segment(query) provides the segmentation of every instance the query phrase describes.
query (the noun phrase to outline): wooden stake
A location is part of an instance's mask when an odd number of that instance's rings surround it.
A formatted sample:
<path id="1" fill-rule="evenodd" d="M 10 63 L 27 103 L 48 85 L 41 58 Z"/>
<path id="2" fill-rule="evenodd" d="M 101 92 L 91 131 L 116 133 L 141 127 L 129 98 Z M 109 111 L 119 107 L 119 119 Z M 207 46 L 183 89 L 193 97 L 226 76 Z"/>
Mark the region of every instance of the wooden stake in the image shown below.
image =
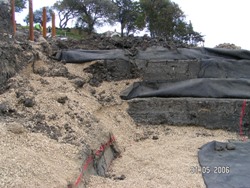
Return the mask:
<path id="1" fill-rule="evenodd" d="M 34 41 L 34 34 L 33 19 L 34 21 L 33 12 L 33 1 L 31 0 L 29 0 L 29 39 L 32 41 Z"/>
<path id="2" fill-rule="evenodd" d="M 43 28 L 43 37 L 46 38 L 47 34 L 47 30 L 46 26 L 47 18 L 46 9 L 47 8 L 43 7 L 43 26 L 42 24 Z"/>

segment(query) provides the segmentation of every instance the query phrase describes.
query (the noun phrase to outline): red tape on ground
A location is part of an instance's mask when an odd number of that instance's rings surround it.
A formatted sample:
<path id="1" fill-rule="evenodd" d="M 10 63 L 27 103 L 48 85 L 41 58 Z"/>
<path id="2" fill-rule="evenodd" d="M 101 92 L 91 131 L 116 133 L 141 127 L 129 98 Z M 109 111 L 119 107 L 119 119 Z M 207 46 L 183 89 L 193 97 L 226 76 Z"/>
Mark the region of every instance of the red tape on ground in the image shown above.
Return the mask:
<path id="1" fill-rule="evenodd" d="M 78 177 L 74 185 L 77 187 L 81 181 L 82 178 L 84 174 L 84 170 L 85 171 L 87 170 L 89 165 L 94 159 L 94 157 L 93 156 L 89 156 L 83 165 L 82 171 Z M 115 137 L 113 136 L 111 136 L 109 140 L 106 144 L 101 144 L 100 148 L 95 153 L 96 156 L 100 156 L 101 153 L 105 151 L 107 147 L 108 147 L 115 141 Z"/>

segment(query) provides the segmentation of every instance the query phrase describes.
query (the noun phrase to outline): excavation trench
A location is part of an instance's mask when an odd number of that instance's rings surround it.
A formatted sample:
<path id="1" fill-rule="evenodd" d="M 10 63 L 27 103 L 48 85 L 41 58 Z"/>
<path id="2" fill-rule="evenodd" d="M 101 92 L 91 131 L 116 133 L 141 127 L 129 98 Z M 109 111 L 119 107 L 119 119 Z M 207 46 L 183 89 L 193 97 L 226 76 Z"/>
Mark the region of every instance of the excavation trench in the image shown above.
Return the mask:
<path id="1" fill-rule="evenodd" d="M 245 71 L 250 69 L 249 64 L 250 57 L 248 53 L 241 51 L 219 50 L 205 49 L 194 51 L 189 51 L 185 49 L 178 51 L 178 56 L 170 51 L 163 51 L 171 57 L 167 59 L 161 49 L 150 49 L 146 52 L 139 52 L 133 60 L 128 61 L 125 57 L 118 62 L 123 62 L 123 69 L 126 62 L 133 62 L 139 75 L 143 77 L 141 82 L 131 84 L 129 88 L 123 91 L 121 95 L 122 99 L 128 100 L 128 107 L 127 111 L 134 121 L 136 125 L 144 126 L 143 131 L 152 133 L 141 136 L 128 150 L 132 153 L 124 152 L 125 158 L 116 160 L 111 168 L 123 173 L 123 170 L 117 170 L 117 166 L 121 168 L 123 165 L 117 163 L 128 163 L 130 157 L 135 160 L 147 160 L 145 156 L 140 156 L 134 153 L 140 152 L 144 149 L 152 147 L 151 153 L 158 153 L 152 148 L 161 143 L 164 151 L 164 142 L 169 142 L 166 131 L 189 130 L 182 126 L 189 127 L 197 135 L 201 135 L 221 139 L 218 135 L 214 136 L 213 129 L 218 130 L 232 131 L 232 135 L 225 133 L 224 141 L 229 137 L 236 139 L 234 133 L 240 133 L 245 136 L 249 136 L 249 117 L 245 115 L 241 115 L 244 103 L 248 104 L 249 100 L 244 99 L 250 97 L 248 74 Z M 209 138 L 202 141 L 197 141 L 196 147 L 187 151 L 197 153 L 197 149 L 203 145 L 205 140 L 209 141 Z M 163 155 L 169 155 L 169 151 L 163 152 L 156 157 L 150 154 L 151 158 L 152 162 Z M 117 64 L 113 63 L 112 65 L 118 76 L 124 73 L 122 68 L 114 68 Z M 199 133 L 200 130 L 204 131 L 204 129 L 195 128 L 192 126 L 199 126 L 211 129 L 208 133 Z M 193 165 L 189 163 L 189 167 L 182 164 L 183 171 L 187 172 Z M 244 107 L 244 114 L 249 114 L 249 106 Z M 105 67 L 110 67 L 109 63 L 118 60 L 113 60 L 109 62 L 105 60 Z M 132 175 L 136 176 L 127 169 L 128 176 L 131 181 Z M 194 164 L 199 166 L 197 159 L 190 159 Z M 180 126 L 180 129 L 176 128 L 169 128 L 169 125 Z M 184 143 L 178 147 L 184 150 L 183 146 L 190 147 Z M 185 136 L 179 133 L 179 136 L 172 135 L 174 139 L 178 139 L 180 135 Z M 150 182 L 145 182 L 142 186 L 150 186 Z M 109 54 L 102 54 L 104 59 L 108 58 Z M 125 73 L 129 72 L 132 69 L 125 68 Z M 95 181 L 91 181 L 90 186 L 95 185 Z M 205 186 L 199 181 L 199 187 Z M 149 172 L 144 167 L 142 172 Z M 137 184 L 132 179 L 131 185 Z M 155 167 L 149 165 L 149 169 L 154 169 Z M 151 56 L 150 53 L 155 54 L 159 56 Z M 166 163 L 171 163 L 170 161 L 162 160 Z M 179 144 L 174 142 L 177 149 Z M 239 121 L 243 121 L 240 128 Z M 109 185 L 107 182 L 102 186 Z M 194 186 L 193 182 L 188 184 Z M 241 64 L 240 69 L 237 63 Z M 152 177 L 158 176 L 155 173 Z M 130 166 L 130 171 L 134 167 Z M 144 165 L 139 162 L 138 165 Z M 98 71 L 94 73 L 98 75 Z M 189 175 L 184 176 L 189 178 Z M 166 169 L 170 170 L 167 166 Z"/>
<path id="2" fill-rule="evenodd" d="M 86 185 L 89 179 L 90 174 L 91 175 L 95 175 L 105 177 L 112 162 L 119 154 L 115 141 L 115 139 L 114 135 L 110 134 L 108 135 L 110 136 L 106 136 L 107 138 L 105 143 L 101 144 L 99 148 L 95 151 L 94 152 L 92 151 L 91 153 L 84 161 L 81 167 L 80 173 L 75 182 L 68 185 L 68 187 L 72 187 L 72 186 L 80 188 L 86 188 Z"/>
<path id="3" fill-rule="evenodd" d="M 98 59 L 92 59 L 98 51 L 93 52 L 87 59 L 98 60 L 90 63 L 81 63 L 84 59 L 78 60 L 77 64 L 45 61 L 41 60 L 35 62 L 33 68 L 29 66 L 22 72 L 8 81 L 9 90 L 5 90 L 0 99 L 0 115 L 6 119 L 1 127 L 1 149 L 4 159 L 1 164 L 3 171 L 0 182 L 3 187 L 27 187 L 35 185 L 39 187 L 46 187 L 66 185 L 68 180 L 72 183 L 68 186 L 89 187 L 137 187 L 205 187 L 201 174 L 190 174 L 190 168 L 199 166 L 197 154 L 201 146 L 213 140 L 217 140 L 223 142 L 229 139 L 237 139 L 240 129 L 243 135 L 247 135 L 249 122 L 249 106 L 248 92 L 249 53 L 244 51 L 229 51 L 206 49 L 179 49 L 171 50 L 157 47 L 133 53 L 120 51 L 116 55 L 116 59 L 107 57 L 103 51 Z M 9 76 L 1 71 L 0 82 L 4 82 Z M 23 177 L 23 171 L 28 178 L 22 178 L 22 183 L 10 174 Z M 16 67 L 18 60 L 9 70 L 14 72 L 22 67 Z M 11 57 L 6 53 L 2 53 L 3 60 Z M 33 56 L 30 52 L 25 59 L 29 60 Z M 92 53 L 84 51 L 83 57 Z M 238 122 L 242 119 L 241 130 Z M 129 87 L 126 91 L 120 96 L 121 92 Z M 34 179 L 34 171 L 38 178 Z M 30 47 L 23 44 L 23 48 Z M 5 68 L 5 63 L 0 65 Z"/>

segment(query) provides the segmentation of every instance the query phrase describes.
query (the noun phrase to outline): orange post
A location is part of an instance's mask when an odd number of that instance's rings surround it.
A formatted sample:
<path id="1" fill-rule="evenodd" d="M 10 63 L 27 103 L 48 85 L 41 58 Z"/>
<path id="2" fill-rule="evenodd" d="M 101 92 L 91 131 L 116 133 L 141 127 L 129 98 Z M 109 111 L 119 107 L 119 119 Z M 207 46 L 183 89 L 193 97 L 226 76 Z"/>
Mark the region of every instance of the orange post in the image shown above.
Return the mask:
<path id="1" fill-rule="evenodd" d="M 32 41 L 34 41 L 34 31 L 33 22 L 34 18 L 33 13 L 33 4 L 32 0 L 29 0 L 29 39 Z"/>
<path id="2" fill-rule="evenodd" d="M 44 6 L 43 11 L 43 26 L 42 24 L 43 28 L 43 37 L 46 38 L 47 32 L 46 24 L 47 20 L 46 8 Z"/>
<path id="3" fill-rule="evenodd" d="M 16 28 L 15 13 L 15 0 L 11 0 L 11 9 L 12 17 L 13 31 L 13 32 L 14 37 L 16 32 Z"/>
<path id="4" fill-rule="evenodd" d="M 55 37 L 56 36 L 56 32 L 55 21 L 55 14 L 53 11 L 52 16 L 52 37 Z"/>

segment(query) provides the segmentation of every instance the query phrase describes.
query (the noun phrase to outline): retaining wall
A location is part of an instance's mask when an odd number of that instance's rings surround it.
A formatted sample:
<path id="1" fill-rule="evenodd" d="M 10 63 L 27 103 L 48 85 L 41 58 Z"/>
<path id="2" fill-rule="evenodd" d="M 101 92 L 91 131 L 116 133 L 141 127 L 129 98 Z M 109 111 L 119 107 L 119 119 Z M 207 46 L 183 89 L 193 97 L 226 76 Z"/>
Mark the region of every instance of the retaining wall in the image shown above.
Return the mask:
<path id="1" fill-rule="evenodd" d="M 239 124 L 241 113 L 243 101 L 242 99 L 219 99 L 197 98 L 141 98 L 128 101 L 129 105 L 128 112 L 135 122 L 141 124 L 164 124 L 180 126 L 187 125 L 203 126 L 207 128 L 214 129 L 223 129 L 231 131 L 239 131 Z M 248 106 L 249 100 L 247 100 L 247 104 L 245 114 L 243 120 L 243 128 L 245 133 L 249 131 L 250 113 L 250 103 Z"/>
<path id="2" fill-rule="evenodd" d="M 197 78 L 198 75 L 200 70 L 200 62 L 196 60 L 165 60 L 161 61 L 151 61 L 147 62 L 143 72 L 143 80 L 152 82 L 155 81 L 166 81 L 166 80 L 171 82 L 176 81 L 180 81 L 184 80 Z"/>

